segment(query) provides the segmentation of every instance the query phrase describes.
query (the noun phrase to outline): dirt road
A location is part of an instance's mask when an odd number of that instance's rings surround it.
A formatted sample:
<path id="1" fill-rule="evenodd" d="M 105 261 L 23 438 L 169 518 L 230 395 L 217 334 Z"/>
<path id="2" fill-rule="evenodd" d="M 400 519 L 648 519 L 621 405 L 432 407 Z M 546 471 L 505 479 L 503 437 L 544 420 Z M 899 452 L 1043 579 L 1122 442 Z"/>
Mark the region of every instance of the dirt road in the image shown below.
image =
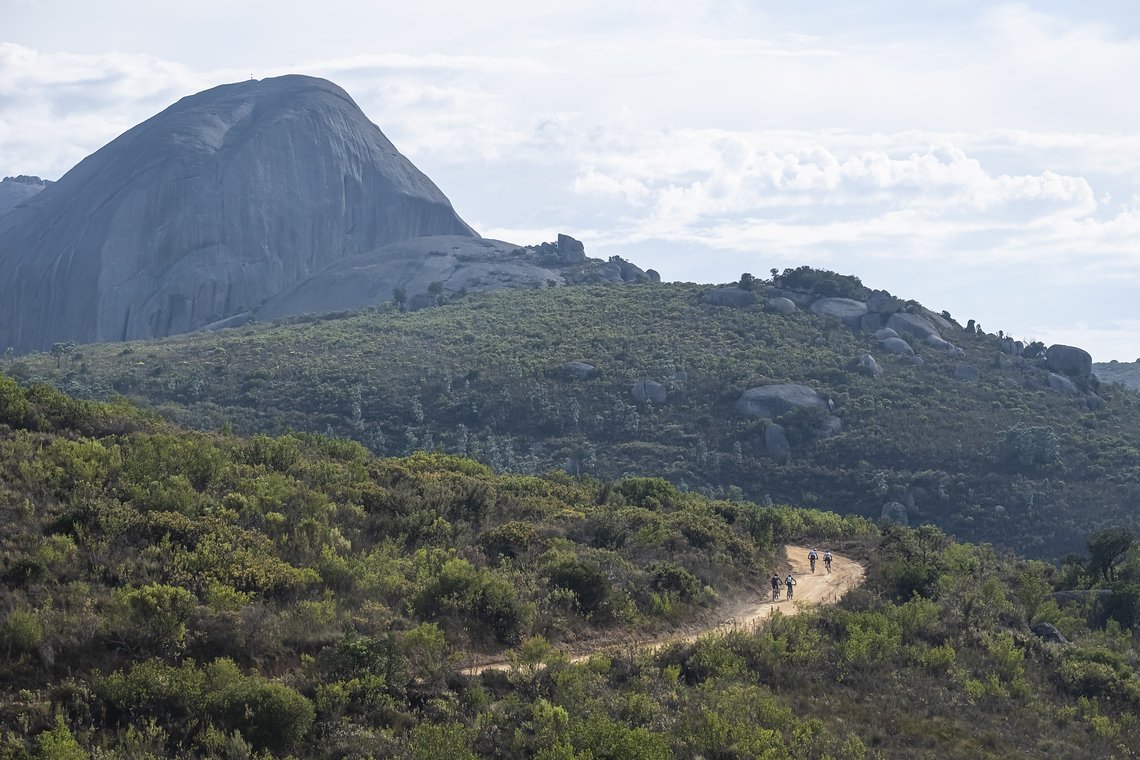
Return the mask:
<path id="1" fill-rule="evenodd" d="M 793 600 L 786 599 L 786 587 L 781 584 L 781 600 L 773 603 L 769 592 L 760 597 L 727 605 L 719 611 L 719 621 L 691 630 L 673 633 L 658 637 L 614 643 L 599 643 L 596 647 L 574 653 L 569 659 L 573 662 L 580 662 L 599 652 L 638 649 L 653 651 L 673 643 L 690 642 L 711 633 L 755 628 L 777 610 L 786 615 L 793 615 L 806 608 L 835 603 L 847 592 L 863 583 L 865 571 L 862 565 L 848 558 L 835 554 L 831 574 L 827 573 L 822 562 L 822 550 L 815 574 L 811 574 L 808 556 L 810 548 L 789 545 L 785 548 L 793 576 L 796 582 Z M 461 672 L 470 675 L 477 675 L 487 670 L 507 670 L 511 667 L 507 658 L 497 657 L 465 668 Z"/>

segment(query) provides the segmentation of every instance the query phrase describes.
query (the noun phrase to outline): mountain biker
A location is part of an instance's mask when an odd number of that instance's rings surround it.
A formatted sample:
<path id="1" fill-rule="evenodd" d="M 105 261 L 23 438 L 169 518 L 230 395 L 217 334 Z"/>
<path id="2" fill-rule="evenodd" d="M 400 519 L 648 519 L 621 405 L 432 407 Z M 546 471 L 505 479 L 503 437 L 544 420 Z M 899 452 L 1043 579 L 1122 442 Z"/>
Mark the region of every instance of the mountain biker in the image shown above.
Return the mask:
<path id="1" fill-rule="evenodd" d="M 828 573 L 832 572 L 831 571 L 831 567 L 833 559 L 831 552 L 828 549 L 824 554 L 823 560 L 824 560 L 825 567 Z"/>
<path id="2" fill-rule="evenodd" d="M 781 582 L 778 574 L 774 573 L 771 580 L 771 584 L 772 588 L 773 598 L 777 600 L 779 599 L 780 589 Z"/>
<path id="3" fill-rule="evenodd" d="M 817 558 L 818 556 L 816 551 L 813 547 L 809 552 L 808 558 L 809 560 L 811 571 L 814 575 L 816 564 Z"/>
<path id="4" fill-rule="evenodd" d="M 789 574 L 784 582 L 787 588 L 787 598 L 790 600 L 793 596 L 793 589 L 794 585 L 797 585 L 797 582 L 789 572 Z"/>

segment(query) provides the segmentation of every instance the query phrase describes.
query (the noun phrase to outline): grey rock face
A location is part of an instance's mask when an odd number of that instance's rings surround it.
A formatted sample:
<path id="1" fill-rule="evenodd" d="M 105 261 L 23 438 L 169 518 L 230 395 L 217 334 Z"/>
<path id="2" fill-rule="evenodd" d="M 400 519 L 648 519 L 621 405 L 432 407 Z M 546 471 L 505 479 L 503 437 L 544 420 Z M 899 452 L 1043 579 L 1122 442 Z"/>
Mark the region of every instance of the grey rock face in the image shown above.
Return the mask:
<path id="1" fill-rule="evenodd" d="M 1081 348 L 1057 344 L 1049 347 L 1046 351 L 1046 359 L 1049 369 L 1054 372 L 1059 372 L 1072 376 L 1077 376 L 1091 374 L 1092 368 L 1091 355 Z"/>
<path id="2" fill-rule="evenodd" d="M 949 330 L 953 325 L 949 318 L 949 313 L 945 312 L 939 314 L 928 309 L 920 308 L 920 314 L 927 319 L 939 330 Z"/>
<path id="3" fill-rule="evenodd" d="M 746 390 L 737 401 L 737 410 L 746 416 L 773 419 L 795 409 L 819 409 L 825 411 L 830 411 L 826 398 L 810 387 L 793 384 L 776 384 L 757 387 Z"/>
<path id="4" fill-rule="evenodd" d="M 903 312 L 899 312 L 891 315 L 888 320 L 886 326 L 894 330 L 900 335 L 907 335 L 923 339 L 932 334 L 937 334 L 938 330 L 930 320 L 922 316 Z"/>
<path id="5" fill-rule="evenodd" d="M 945 351 L 949 350 L 953 345 L 936 334 L 926 335 L 924 342 L 928 345 L 938 350 Z"/>
<path id="6" fill-rule="evenodd" d="M 877 313 L 869 312 L 861 317 L 859 324 L 859 328 L 861 332 L 875 333 L 882 329 L 883 321 L 883 315 Z"/>
<path id="7" fill-rule="evenodd" d="M 620 270 L 622 281 L 627 283 L 648 282 L 650 279 L 646 272 L 634 264 L 624 260 L 618 262 Z"/>
<path id="8" fill-rule="evenodd" d="M 1000 344 L 1000 349 L 1002 353 L 1010 355 L 1019 355 L 1020 351 L 1017 346 L 1018 342 L 1011 338 L 1007 337 L 1002 340 Z"/>
<path id="9" fill-rule="evenodd" d="M 874 290 L 867 299 L 866 306 L 869 312 L 880 314 L 891 314 L 899 311 L 902 307 L 902 302 L 893 296 L 889 292 L 882 290 Z"/>
<path id="10" fill-rule="evenodd" d="M 893 522 L 908 526 L 909 521 L 905 504 L 895 501 L 884 503 L 879 520 Z"/>
<path id="11" fill-rule="evenodd" d="M 0 216 L 4 214 L 40 192 L 53 183 L 35 176 L 22 175 L 14 177 L 5 177 L 0 183 Z"/>
<path id="12" fill-rule="evenodd" d="M 872 377 L 878 377 L 882 375 L 883 371 L 881 367 L 872 355 L 868 354 L 864 354 L 857 360 L 857 369 L 861 372 Z"/>
<path id="13" fill-rule="evenodd" d="M 559 263 L 566 264 L 573 264 L 585 262 L 586 258 L 583 243 L 567 235 L 559 233 L 557 237 L 557 253 Z"/>
<path id="14" fill-rule="evenodd" d="M 898 337 L 889 337 L 882 340 L 880 344 L 883 349 L 892 355 L 901 356 L 910 356 L 914 355 L 914 350 L 906 341 Z"/>
<path id="15" fill-rule="evenodd" d="M 1047 384 L 1050 389 L 1070 395 L 1079 395 L 1080 392 L 1076 385 L 1068 377 L 1054 373 L 1049 373 L 1047 380 Z"/>
<path id="16" fill-rule="evenodd" d="M 1059 644 L 1068 644 L 1069 642 L 1065 636 L 1051 623 L 1042 622 L 1036 624 L 1031 627 L 1031 632 L 1046 641 Z"/>
<path id="17" fill-rule="evenodd" d="M 720 306 L 737 307 L 743 307 L 755 304 L 757 300 L 753 293 L 737 287 L 730 286 L 711 289 L 700 297 L 703 303 Z"/>
<path id="18" fill-rule="evenodd" d="M 405 238 L 439 234 L 476 237 L 435 185 L 402 156 L 341 88 L 327 81 L 302 75 L 224 85 L 186 98 L 120 136 L 76 166 L 59 181 L 0 218 L 0 344 L 23 350 L 42 348 L 62 339 L 83 342 L 158 337 L 191 330 L 258 307 L 264 300 L 333 263 Z"/>
<path id="19" fill-rule="evenodd" d="M 667 392 L 664 386 L 649 378 L 640 378 L 632 384 L 631 393 L 636 403 L 641 404 L 651 403 L 656 405 L 663 404 L 667 398 Z"/>
<path id="20" fill-rule="evenodd" d="M 597 275 L 602 281 L 614 284 L 620 284 L 624 283 L 621 265 L 615 262 L 607 262 L 598 269 Z"/>
<path id="21" fill-rule="evenodd" d="M 769 300 L 765 306 L 765 311 L 772 313 L 785 315 L 795 312 L 797 307 L 793 301 L 784 297 L 778 296 Z"/>
<path id="22" fill-rule="evenodd" d="M 880 341 L 889 338 L 898 338 L 899 336 L 897 332 L 890 328 L 882 328 L 874 332 L 874 337 Z"/>
<path id="23" fill-rule="evenodd" d="M 767 426 L 764 431 L 765 446 L 768 454 L 781 463 L 786 463 L 790 457 L 791 447 L 786 435 L 784 428 L 778 424 L 774 423 Z"/>
<path id="24" fill-rule="evenodd" d="M 661 283 L 661 277 L 659 273 L 654 269 L 648 269 L 644 272 L 648 278 L 649 282 L 654 283 Z"/>
<path id="25" fill-rule="evenodd" d="M 442 284 L 446 292 L 491 290 L 506 287 L 542 286 L 551 281 L 562 285 L 563 276 L 557 271 L 512 255 L 518 246 L 504 241 L 460 236 L 424 236 L 393 243 L 367 253 L 344 258 L 270 298 L 254 312 L 259 320 L 268 320 L 286 315 L 323 312 L 380 305 L 391 301 L 395 288 L 403 288 L 409 295 L 408 308 L 436 305 L 436 299 L 426 300 L 427 290 L 435 282 Z"/>
<path id="26" fill-rule="evenodd" d="M 578 379 L 583 380 L 589 379 L 597 375 L 597 369 L 592 365 L 578 361 L 570 361 L 562 364 L 561 369 L 565 375 Z"/>
<path id="27" fill-rule="evenodd" d="M 978 382 L 980 379 L 980 371 L 975 367 L 964 364 L 958 364 L 955 369 L 955 377 L 970 382 Z"/>
<path id="28" fill-rule="evenodd" d="M 810 310 L 817 315 L 840 320 L 854 328 L 859 328 L 862 317 L 867 313 L 867 308 L 864 303 L 850 299 L 842 298 L 823 298 L 816 301 L 811 305 Z"/>

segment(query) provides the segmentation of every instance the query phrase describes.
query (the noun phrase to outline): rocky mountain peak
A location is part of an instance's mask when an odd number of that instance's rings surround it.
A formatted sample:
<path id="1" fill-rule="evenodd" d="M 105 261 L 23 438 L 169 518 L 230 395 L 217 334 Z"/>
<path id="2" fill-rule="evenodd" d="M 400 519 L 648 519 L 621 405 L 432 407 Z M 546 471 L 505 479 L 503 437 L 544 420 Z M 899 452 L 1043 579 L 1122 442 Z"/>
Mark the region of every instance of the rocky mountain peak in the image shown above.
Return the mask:
<path id="1" fill-rule="evenodd" d="M 428 235 L 479 236 L 457 215 L 442 192 L 391 144 L 340 86 L 304 75 L 226 84 L 185 98 L 128 131 L 88 157 L 57 182 L 0 216 L 0 344 L 22 351 L 49 347 L 55 341 L 85 342 L 158 337 L 188 331 L 256 308 L 267 299 L 334 262 L 401 240 Z"/>

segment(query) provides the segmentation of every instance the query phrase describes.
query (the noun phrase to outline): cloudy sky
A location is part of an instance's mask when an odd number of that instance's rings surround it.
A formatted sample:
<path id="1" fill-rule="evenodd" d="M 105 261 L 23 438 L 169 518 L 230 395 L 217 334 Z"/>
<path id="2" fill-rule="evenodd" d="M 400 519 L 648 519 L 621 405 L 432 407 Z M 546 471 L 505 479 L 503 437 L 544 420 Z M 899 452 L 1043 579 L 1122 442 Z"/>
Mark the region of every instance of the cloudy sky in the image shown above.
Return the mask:
<path id="1" fill-rule="evenodd" d="M 178 4 L 153 0 L 0 0 L 0 173 L 59 177 L 89 152 L 186 94 L 227 82 L 296 72 L 327 77 L 344 87 L 396 145 L 437 183 L 468 222 L 485 235 L 525 244 L 550 239 L 560 230 L 583 240 L 592 256 L 620 254 L 671 279 L 718 282 L 804 263 L 860 276 L 864 282 L 1021 338 L 1081 345 L 1100 360 L 1140 358 L 1140 97 L 1140 12 L 1134 0 L 1049 0 L 1004 4 L 969 0 L 769 1 L 576 0 L 572 3 L 302 0 L 202 0 Z"/>

